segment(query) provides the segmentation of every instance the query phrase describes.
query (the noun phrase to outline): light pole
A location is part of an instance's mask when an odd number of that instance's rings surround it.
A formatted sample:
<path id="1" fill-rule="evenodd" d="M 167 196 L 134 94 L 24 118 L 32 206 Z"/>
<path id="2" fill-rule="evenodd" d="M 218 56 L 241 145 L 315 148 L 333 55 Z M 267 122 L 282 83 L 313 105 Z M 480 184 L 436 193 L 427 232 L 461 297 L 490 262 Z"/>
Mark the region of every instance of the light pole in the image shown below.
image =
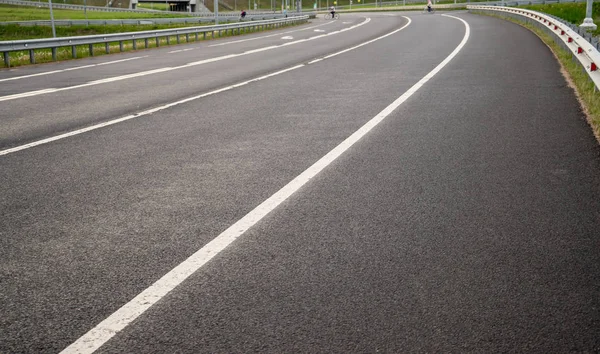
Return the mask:
<path id="1" fill-rule="evenodd" d="M 593 0 L 587 0 L 586 15 L 586 17 L 583 22 L 579 27 L 589 31 L 593 31 L 597 29 L 597 25 L 593 23 L 592 12 Z"/>
<path id="2" fill-rule="evenodd" d="M 52 29 L 53 37 L 56 38 L 56 33 L 54 19 L 52 5 L 52 0 L 49 0 L 49 5 L 51 21 L 51 25 Z"/>
<path id="3" fill-rule="evenodd" d="M 214 9 L 215 21 L 215 25 L 219 24 L 218 23 L 218 0 L 214 0 Z"/>

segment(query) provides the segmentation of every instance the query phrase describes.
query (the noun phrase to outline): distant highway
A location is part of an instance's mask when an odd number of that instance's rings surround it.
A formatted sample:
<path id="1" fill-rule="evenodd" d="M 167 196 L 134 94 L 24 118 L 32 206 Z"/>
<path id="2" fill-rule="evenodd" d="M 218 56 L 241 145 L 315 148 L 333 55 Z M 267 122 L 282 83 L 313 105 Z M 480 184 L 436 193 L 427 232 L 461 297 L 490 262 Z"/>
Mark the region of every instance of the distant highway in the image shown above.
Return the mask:
<path id="1" fill-rule="evenodd" d="M 479 352 L 599 352 L 600 346 L 600 151 L 572 89 L 568 86 L 552 53 L 532 32 L 510 22 L 456 11 L 431 15 L 418 12 L 342 14 L 340 21 L 313 20 L 303 26 L 189 44 L 0 71 L 0 353 L 147 353 L 324 352 L 330 353 Z"/>

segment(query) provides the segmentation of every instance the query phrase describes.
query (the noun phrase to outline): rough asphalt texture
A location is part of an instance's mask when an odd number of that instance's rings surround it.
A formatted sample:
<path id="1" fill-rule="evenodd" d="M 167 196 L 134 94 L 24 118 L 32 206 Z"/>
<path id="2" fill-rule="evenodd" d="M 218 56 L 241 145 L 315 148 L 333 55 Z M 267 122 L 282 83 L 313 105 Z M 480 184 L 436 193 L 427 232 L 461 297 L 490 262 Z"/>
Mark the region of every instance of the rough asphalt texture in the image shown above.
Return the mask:
<path id="1" fill-rule="evenodd" d="M 574 96 L 547 47 L 525 29 L 502 20 L 459 13 L 471 25 L 471 38 L 459 55 L 434 78 L 350 150 L 208 264 L 101 348 L 100 352 L 545 352 L 600 351 L 600 152 Z M 442 61 L 461 41 L 465 26 L 458 20 L 437 15 L 407 14 L 413 22 L 405 30 L 354 51 L 269 79 L 112 127 L 0 158 L 0 309 L 0 352 L 55 352 L 61 350 L 264 200 L 369 120 Z M 165 96 L 165 102 L 291 66 L 368 40 L 406 24 L 403 16 L 350 15 L 324 29 L 343 28 L 373 16 L 371 23 L 324 42 L 257 55 L 252 63 L 245 57 L 184 73 L 177 73 L 40 98 L 34 102 L 16 100 L 2 103 L 3 126 L 24 141 L 148 108 L 156 97 Z M 249 42 L 246 48 L 213 47 L 222 52 L 240 52 L 282 41 L 277 37 Z M 126 100 L 115 90 L 137 86 L 141 89 Z M 18 144 L 12 134 L 1 134 L 1 147 Z M 45 117 L 43 107 L 73 113 Z M 153 54 L 149 65 L 161 66 L 167 60 Z"/>

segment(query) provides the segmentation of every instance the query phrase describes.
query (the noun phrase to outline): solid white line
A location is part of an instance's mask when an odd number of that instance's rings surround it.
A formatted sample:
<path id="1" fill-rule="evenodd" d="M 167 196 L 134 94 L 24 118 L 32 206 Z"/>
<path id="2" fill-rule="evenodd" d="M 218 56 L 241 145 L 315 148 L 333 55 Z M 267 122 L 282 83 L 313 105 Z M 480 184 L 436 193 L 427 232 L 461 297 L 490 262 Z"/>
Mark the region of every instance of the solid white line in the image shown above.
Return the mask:
<path id="1" fill-rule="evenodd" d="M 211 241 L 111 315 L 64 350 L 62 353 L 92 353 L 117 333 L 122 330 L 154 304 L 161 299 L 239 237 L 247 230 L 258 222 L 340 156 L 395 110 L 455 57 L 464 46 L 469 38 L 470 32 L 469 26 L 464 20 L 458 19 L 465 24 L 466 30 L 465 36 L 459 45 L 446 59 L 406 92 L 349 137 L 294 179 Z"/>
<path id="2" fill-rule="evenodd" d="M 146 55 L 141 57 L 136 57 L 125 59 L 107 62 L 82 66 L 69 68 L 65 69 L 46 72 L 34 74 L 15 77 L 0 79 L 0 82 L 6 81 L 17 80 L 27 78 L 40 76 L 53 74 L 63 72 L 83 69 L 86 68 L 111 64 L 122 62 L 139 59 L 147 57 Z"/>
<path id="3" fill-rule="evenodd" d="M 4 96 L 0 96 L 0 102 L 5 101 L 44 94 L 69 90 L 95 85 L 118 81 L 132 78 L 145 76 L 153 74 L 185 68 L 228 59 L 279 48 L 285 46 L 293 45 L 320 38 L 321 36 L 309 38 L 285 43 L 281 45 L 274 45 L 247 51 L 243 53 L 226 55 L 194 62 L 179 66 L 157 69 L 125 75 L 93 81 L 83 84 L 56 89 L 42 90 L 11 95 Z M 353 26 L 337 31 L 332 32 L 327 35 L 336 34 L 359 27 L 370 22 L 370 18 L 366 18 L 365 21 Z"/>
<path id="4" fill-rule="evenodd" d="M 232 41 L 217 44 L 209 45 L 209 47 L 223 46 L 226 45 L 239 43 L 243 42 L 272 37 L 284 34 L 294 33 L 296 32 L 303 31 L 314 28 L 319 27 L 330 24 L 331 23 L 324 23 L 326 24 L 321 24 L 301 29 L 294 30 L 281 33 L 274 34 L 258 37 L 256 37 L 244 39 Z"/>

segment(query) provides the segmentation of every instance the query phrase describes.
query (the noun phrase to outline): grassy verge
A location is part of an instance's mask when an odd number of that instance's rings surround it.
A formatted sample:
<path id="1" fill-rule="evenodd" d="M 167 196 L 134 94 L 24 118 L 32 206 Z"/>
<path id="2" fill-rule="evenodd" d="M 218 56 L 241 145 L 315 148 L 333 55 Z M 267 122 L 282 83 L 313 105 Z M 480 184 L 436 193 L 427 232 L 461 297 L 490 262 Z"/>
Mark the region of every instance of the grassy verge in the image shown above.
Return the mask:
<path id="1" fill-rule="evenodd" d="M 172 17 L 185 17 L 185 14 L 179 13 L 175 13 L 171 14 L 150 12 L 146 13 L 120 12 L 111 12 L 87 11 L 87 16 L 83 11 L 60 9 L 53 8 L 53 12 L 54 18 L 58 20 L 80 20 L 87 19 L 92 20 L 115 19 L 161 18 Z M 0 22 L 15 21 L 23 21 L 50 20 L 50 13 L 49 8 L 39 7 L 25 7 L 6 5 L 0 5 Z"/>
<path id="2" fill-rule="evenodd" d="M 582 23 L 586 14 L 586 2 L 580 3 L 547 4 L 520 6 L 520 7 L 556 16 L 573 24 L 578 25 Z M 596 25 L 600 24 L 600 2 L 594 2 L 592 8 L 592 17 Z M 591 34 L 596 36 L 600 35 L 600 27 Z"/>
<path id="3" fill-rule="evenodd" d="M 190 25 L 182 24 L 154 24 L 150 25 L 101 25 L 79 26 L 57 26 L 56 31 L 57 37 L 63 37 L 106 34 L 113 33 L 144 31 L 175 28 L 190 27 Z M 52 36 L 52 28 L 49 26 L 30 26 L 6 25 L 0 27 L 0 41 L 51 38 Z"/>
<path id="4" fill-rule="evenodd" d="M 118 42 L 109 43 L 109 48 L 107 53 L 105 44 L 93 44 L 91 54 L 89 46 L 76 46 L 76 58 L 81 58 L 104 55 L 111 53 L 125 52 L 134 50 L 134 46 L 133 41 L 126 41 L 121 44 Z M 16 52 L 10 52 L 9 57 L 11 67 L 27 65 L 31 63 L 30 51 L 18 51 Z M 177 44 L 178 40 L 176 36 L 158 38 L 158 44 L 155 38 L 147 40 L 147 48 L 155 48 L 159 46 L 164 46 Z M 49 48 L 44 50 L 36 50 L 34 56 L 34 61 L 36 64 L 49 62 L 53 61 L 52 52 Z M 206 37 L 201 33 L 198 34 L 198 41 L 229 37 L 237 35 L 237 33 L 216 31 L 214 34 L 210 32 L 206 33 Z M 57 48 L 56 56 L 58 61 L 67 60 L 72 60 L 72 48 L 70 46 Z M 196 36 L 192 34 L 186 39 L 185 35 L 179 36 L 179 43 L 188 43 L 196 42 Z M 136 50 L 142 50 L 146 48 L 146 41 L 142 39 L 135 41 L 136 45 Z M 252 27 L 245 30 L 241 30 L 240 34 L 256 32 Z M 0 55 L 0 68 L 5 66 L 4 60 Z M 102 28 L 106 26 L 99 26 Z"/>
<path id="5" fill-rule="evenodd" d="M 554 37 L 546 32 L 537 27 L 518 20 L 497 15 L 493 15 L 485 13 L 478 13 L 480 14 L 504 19 L 518 24 L 529 29 L 537 35 L 551 50 L 561 65 L 563 74 L 568 83 L 574 90 L 582 106 L 584 112 L 596 138 L 600 143 L 600 92 L 596 90 L 595 86 L 587 73 L 583 71 L 581 65 L 571 52 L 566 50 L 554 41 Z"/>

